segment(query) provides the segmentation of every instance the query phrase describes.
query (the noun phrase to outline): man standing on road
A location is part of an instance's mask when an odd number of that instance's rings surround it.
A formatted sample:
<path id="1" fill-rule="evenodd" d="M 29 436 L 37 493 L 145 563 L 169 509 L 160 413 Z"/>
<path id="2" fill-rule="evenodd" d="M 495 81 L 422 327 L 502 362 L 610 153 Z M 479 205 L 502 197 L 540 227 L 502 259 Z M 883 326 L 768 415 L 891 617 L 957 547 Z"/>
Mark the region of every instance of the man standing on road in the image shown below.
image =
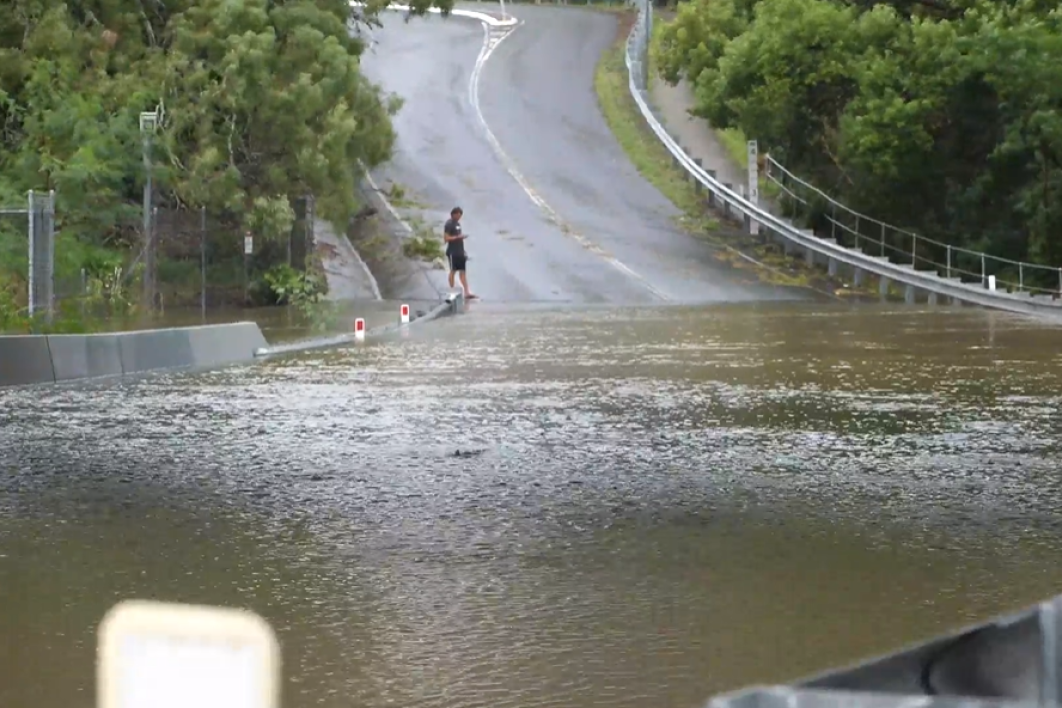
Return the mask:
<path id="1" fill-rule="evenodd" d="M 446 243 L 446 254 L 449 266 L 449 285 L 452 290 L 455 284 L 455 275 L 459 276 L 465 297 L 469 299 L 478 297 L 470 292 L 468 287 L 466 273 L 467 256 L 465 251 L 464 240 L 468 237 L 462 233 L 460 222 L 463 212 L 460 207 L 455 207 L 451 210 L 450 219 L 444 224 L 444 239 Z"/>

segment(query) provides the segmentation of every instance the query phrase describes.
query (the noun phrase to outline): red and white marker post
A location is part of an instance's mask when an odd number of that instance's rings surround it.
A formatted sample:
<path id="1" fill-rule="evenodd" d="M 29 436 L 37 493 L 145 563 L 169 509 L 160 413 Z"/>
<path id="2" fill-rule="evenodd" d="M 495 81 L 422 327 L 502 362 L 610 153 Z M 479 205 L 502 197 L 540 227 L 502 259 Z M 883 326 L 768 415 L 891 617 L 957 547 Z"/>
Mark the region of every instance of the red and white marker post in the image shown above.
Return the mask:
<path id="1" fill-rule="evenodd" d="M 365 339 L 365 321 L 361 318 L 355 319 L 354 328 L 355 339 L 360 341 Z"/>
<path id="2" fill-rule="evenodd" d="M 402 304 L 400 308 L 400 320 L 401 324 L 409 324 L 410 320 L 410 310 L 408 304 Z"/>

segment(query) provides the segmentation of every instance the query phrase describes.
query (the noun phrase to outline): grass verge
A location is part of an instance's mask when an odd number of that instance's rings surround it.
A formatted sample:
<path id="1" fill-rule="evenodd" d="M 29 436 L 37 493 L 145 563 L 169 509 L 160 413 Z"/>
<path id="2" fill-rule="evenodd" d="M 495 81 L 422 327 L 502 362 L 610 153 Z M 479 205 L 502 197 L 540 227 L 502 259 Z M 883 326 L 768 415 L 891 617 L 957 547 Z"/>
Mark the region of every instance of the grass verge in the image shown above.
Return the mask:
<path id="1" fill-rule="evenodd" d="M 637 14 L 628 10 L 620 21 L 616 41 L 602 56 L 596 68 L 594 84 L 602 114 L 614 135 L 639 173 L 684 213 L 679 224 L 692 234 L 713 246 L 718 259 L 737 270 L 750 271 L 762 282 L 781 286 L 804 287 L 829 295 L 846 295 L 844 284 L 800 259 L 786 256 L 780 246 L 763 244 L 744 233 L 737 225 L 721 222 L 708 206 L 704 195 L 695 188 L 686 171 L 675 165 L 672 156 L 647 126 L 629 90 L 625 56 L 625 42 Z M 744 152 L 744 136 L 738 131 L 731 131 L 725 146 L 736 153 L 738 144 Z"/>

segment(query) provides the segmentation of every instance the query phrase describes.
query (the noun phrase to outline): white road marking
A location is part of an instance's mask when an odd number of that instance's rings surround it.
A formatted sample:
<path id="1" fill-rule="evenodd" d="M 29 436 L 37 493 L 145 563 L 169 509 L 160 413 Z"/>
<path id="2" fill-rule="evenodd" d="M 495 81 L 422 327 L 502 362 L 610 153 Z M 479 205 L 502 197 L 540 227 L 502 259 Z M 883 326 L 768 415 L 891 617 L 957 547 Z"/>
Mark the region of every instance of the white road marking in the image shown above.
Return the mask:
<path id="1" fill-rule="evenodd" d="M 472 107 L 488 141 L 507 171 L 519 185 L 533 203 L 545 212 L 548 218 L 563 232 L 571 237 L 585 249 L 601 257 L 622 273 L 635 280 L 661 300 L 670 301 L 670 297 L 655 287 L 642 276 L 608 253 L 598 245 L 566 224 L 560 217 L 535 190 L 517 168 L 491 130 L 481 110 L 479 98 L 479 82 L 483 68 L 494 51 L 514 30 L 516 26 L 494 27 L 483 21 L 484 35 L 484 42 L 475 64 L 469 83 L 469 100 Z"/>

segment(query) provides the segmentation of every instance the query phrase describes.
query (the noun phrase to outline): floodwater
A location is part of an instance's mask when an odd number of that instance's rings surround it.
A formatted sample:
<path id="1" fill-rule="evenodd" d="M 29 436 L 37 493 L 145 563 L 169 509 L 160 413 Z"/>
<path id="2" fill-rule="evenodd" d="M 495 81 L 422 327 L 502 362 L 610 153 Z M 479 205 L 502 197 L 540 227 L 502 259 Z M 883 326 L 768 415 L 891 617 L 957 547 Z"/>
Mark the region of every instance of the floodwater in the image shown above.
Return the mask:
<path id="1" fill-rule="evenodd" d="M 387 300 L 349 300 L 345 301 L 325 301 L 302 308 L 289 306 L 254 308 L 210 308 L 205 313 L 197 308 L 173 308 L 145 315 L 138 314 L 125 318 L 110 318 L 94 324 L 93 330 L 111 332 L 222 324 L 246 321 L 257 323 L 270 343 L 288 342 L 352 330 L 355 318 L 365 319 L 367 329 L 398 323 L 401 303 Z M 438 301 L 407 301 L 412 313 L 427 312 L 437 305 Z"/>
<path id="2" fill-rule="evenodd" d="M 1059 452 L 1062 441 L 1062 331 L 1005 315 L 957 308 L 933 310 L 777 304 L 764 307 L 476 310 L 383 341 L 222 371 L 65 387 L 0 391 L 0 704 L 7 708 L 91 707 L 94 633 L 102 613 L 120 598 L 139 597 L 248 606 L 269 618 L 283 641 L 286 707 L 695 707 L 720 690 L 793 679 L 1039 600 L 1062 589 Z"/>

